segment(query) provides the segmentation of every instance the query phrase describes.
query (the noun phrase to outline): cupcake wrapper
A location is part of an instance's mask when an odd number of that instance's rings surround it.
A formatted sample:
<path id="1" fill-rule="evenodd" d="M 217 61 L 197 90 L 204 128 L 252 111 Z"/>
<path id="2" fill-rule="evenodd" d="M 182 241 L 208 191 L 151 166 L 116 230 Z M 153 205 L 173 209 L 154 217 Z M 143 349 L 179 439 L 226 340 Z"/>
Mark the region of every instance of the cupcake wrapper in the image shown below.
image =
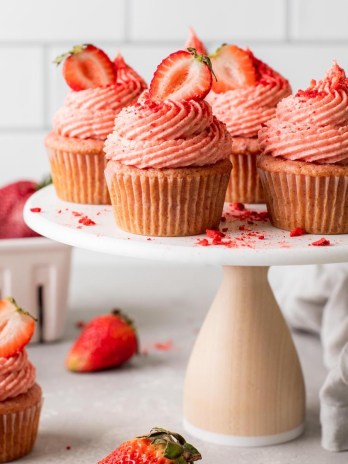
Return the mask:
<path id="1" fill-rule="evenodd" d="M 265 197 L 260 179 L 257 170 L 256 164 L 258 155 L 254 154 L 249 154 L 232 154 L 230 157 L 233 167 L 230 179 L 228 184 L 225 201 L 229 202 L 256 203 L 265 203 Z"/>
<path id="2" fill-rule="evenodd" d="M 2 463 L 14 460 L 24 456 L 32 450 L 36 439 L 42 402 L 41 400 L 39 403 L 24 410 L 0 415 L 0 462 Z"/>
<path id="3" fill-rule="evenodd" d="M 91 155 L 92 154 L 85 155 L 85 154 L 49 149 L 51 170 L 53 182 L 58 196 L 63 200 L 77 203 L 90 204 L 110 204 L 110 199 L 107 188 L 104 175 L 105 165 L 105 155 L 103 152 Z"/>
<path id="4" fill-rule="evenodd" d="M 316 234 L 339 234 L 348 233 L 348 167 L 346 175 L 315 176 L 296 174 L 292 172 L 278 171 L 269 171 L 262 166 L 259 171 L 265 192 L 267 205 L 272 224 L 280 229 L 291 230 L 297 227 L 302 227 L 306 232 Z"/>
<path id="5" fill-rule="evenodd" d="M 125 230 L 136 234 L 158 236 L 183 236 L 200 234 L 219 225 L 222 212 L 227 183 L 230 175 L 231 165 L 228 160 L 224 160 L 212 166 L 197 168 L 190 168 L 157 170 L 151 169 L 145 170 L 124 166 L 119 163 L 111 161 L 107 164 L 106 176 L 114 211 L 115 219 L 118 226 Z"/>

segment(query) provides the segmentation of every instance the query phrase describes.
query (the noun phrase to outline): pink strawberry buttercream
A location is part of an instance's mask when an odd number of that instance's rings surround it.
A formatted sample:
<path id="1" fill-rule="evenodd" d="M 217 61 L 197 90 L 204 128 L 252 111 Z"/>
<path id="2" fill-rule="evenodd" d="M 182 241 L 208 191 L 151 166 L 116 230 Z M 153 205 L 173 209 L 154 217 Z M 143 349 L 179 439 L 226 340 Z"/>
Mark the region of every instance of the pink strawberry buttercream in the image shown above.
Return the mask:
<path id="1" fill-rule="evenodd" d="M 264 122 L 275 116 L 275 108 L 279 101 L 291 94 L 291 88 L 287 80 L 264 63 L 254 57 L 250 50 L 249 53 L 253 61 L 256 74 L 256 81 L 255 85 L 231 90 L 221 93 L 209 92 L 207 99 L 212 106 L 214 114 L 225 123 L 231 135 L 235 137 L 256 137 L 259 130 Z"/>
<path id="2" fill-rule="evenodd" d="M 34 367 L 29 361 L 25 349 L 8 358 L 0 357 L 0 401 L 4 401 L 8 399 L 14 398 L 21 394 L 25 393 L 34 385 L 36 372 Z"/>
<path id="3" fill-rule="evenodd" d="M 210 105 L 203 100 L 175 101 L 169 100 L 153 102 L 146 90 L 136 104 L 123 109 L 116 118 L 114 130 L 108 137 L 105 143 L 105 151 L 107 159 L 118 161 L 124 164 L 142 168 L 172 168 L 194 166 L 201 166 L 213 164 L 229 156 L 231 152 L 231 139 L 224 124 L 217 120 L 213 115 Z"/>
<path id="4" fill-rule="evenodd" d="M 266 123 L 259 133 L 260 145 L 264 152 L 287 159 L 326 164 L 348 164 L 348 80 L 343 69 L 334 63 L 325 76 L 323 80 L 317 81 L 312 81 L 308 89 L 303 91 L 299 90 L 296 94 L 281 101 L 278 106 L 275 118 Z"/>
<path id="5" fill-rule="evenodd" d="M 118 56 L 115 61 L 116 65 L 119 64 L 116 83 L 105 87 L 94 88 L 78 91 L 72 91 L 67 95 L 63 107 L 57 111 L 54 117 L 53 124 L 54 128 L 59 135 L 84 139 L 90 138 L 104 140 L 112 130 L 114 124 L 115 116 L 126 106 L 133 103 L 138 98 L 140 94 L 146 87 L 144 80 L 131 68 L 124 63 L 122 57 Z"/>

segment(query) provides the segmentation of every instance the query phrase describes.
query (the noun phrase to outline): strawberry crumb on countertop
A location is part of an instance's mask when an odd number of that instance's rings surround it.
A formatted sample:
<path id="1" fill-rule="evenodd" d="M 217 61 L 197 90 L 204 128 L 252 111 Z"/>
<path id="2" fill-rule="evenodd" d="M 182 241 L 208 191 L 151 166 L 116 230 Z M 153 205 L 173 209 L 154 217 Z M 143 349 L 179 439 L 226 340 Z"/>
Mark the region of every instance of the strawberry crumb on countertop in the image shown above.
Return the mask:
<path id="1" fill-rule="evenodd" d="M 330 244 L 330 240 L 329 240 L 325 238 L 320 238 L 320 239 L 309 244 L 311 246 L 329 246 Z"/>
<path id="2" fill-rule="evenodd" d="M 32 207 L 34 208 L 30 208 L 30 211 L 34 213 L 38 213 L 41 212 L 41 208 L 39 207 Z"/>

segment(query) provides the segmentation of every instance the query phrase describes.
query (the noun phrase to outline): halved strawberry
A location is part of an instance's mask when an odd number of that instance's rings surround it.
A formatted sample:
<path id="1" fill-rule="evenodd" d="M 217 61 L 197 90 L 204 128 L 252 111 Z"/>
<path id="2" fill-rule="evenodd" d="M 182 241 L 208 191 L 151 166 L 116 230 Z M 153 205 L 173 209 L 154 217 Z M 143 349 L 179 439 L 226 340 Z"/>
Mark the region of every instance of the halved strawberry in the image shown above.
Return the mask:
<path id="1" fill-rule="evenodd" d="M 203 99 L 210 91 L 212 84 L 212 70 L 210 60 L 207 56 L 197 54 L 196 49 L 190 48 L 186 51 L 181 50 L 171 54 L 160 63 L 156 70 L 153 78 L 150 84 L 150 97 L 155 100 L 163 100 L 167 99 L 176 100 L 188 100 L 192 99 L 197 100 Z"/>
<path id="2" fill-rule="evenodd" d="M 256 80 L 256 74 L 251 54 L 234 45 L 223 44 L 222 46 L 218 48 L 214 54 L 210 55 L 211 61 L 217 80 L 213 82 L 212 90 L 217 93 L 221 93 L 231 89 L 244 88 L 255 84 Z"/>
<path id="3" fill-rule="evenodd" d="M 198 54 L 208 55 L 208 52 L 205 46 L 201 40 L 199 39 L 194 30 L 191 26 L 189 29 L 189 34 L 186 42 L 184 47 L 185 49 L 190 48 L 195 48 Z"/>
<path id="4" fill-rule="evenodd" d="M 11 296 L 0 301 L 0 357 L 9 357 L 20 351 L 31 340 L 35 327 L 35 319 L 27 312 L 20 308 Z"/>
<path id="5" fill-rule="evenodd" d="M 98 462 L 98 464 L 188 464 L 192 464 L 196 461 L 202 459 L 200 452 L 192 445 L 186 442 L 185 438 L 177 433 L 156 427 L 151 430 L 149 434 L 128 440 L 122 443 L 106 457 Z"/>
<path id="6" fill-rule="evenodd" d="M 123 57 L 119 51 L 114 59 L 114 66 L 116 70 L 116 73 L 118 70 L 125 69 L 129 69 L 130 67 L 125 61 Z"/>
<path id="7" fill-rule="evenodd" d="M 75 91 L 84 90 L 90 88 L 103 87 L 114 83 L 116 79 L 116 70 L 112 62 L 104 51 L 90 44 L 74 46 L 72 50 L 67 53 L 58 56 L 54 62 L 58 65 L 64 61 L 63 71 L 63 75 L 68 85 Z"/>

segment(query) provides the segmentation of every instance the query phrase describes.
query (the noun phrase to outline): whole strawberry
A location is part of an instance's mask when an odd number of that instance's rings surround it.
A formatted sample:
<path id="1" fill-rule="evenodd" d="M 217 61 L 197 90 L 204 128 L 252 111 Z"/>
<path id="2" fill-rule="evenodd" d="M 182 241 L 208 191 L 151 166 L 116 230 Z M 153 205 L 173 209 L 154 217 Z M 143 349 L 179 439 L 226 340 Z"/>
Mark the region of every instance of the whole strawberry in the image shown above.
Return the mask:
<path id="1" fill-rule="evenodd" d="M 7 185 L 0 189 L 0 239 L 17 238 L 22 238 L 38 236 L 38 234 L 29 228 L 25 223 L 23 217 L 23 209 L 28 198 L 40 188 L 44 186 L 48 185 L 49 181 L 45 181 L 41 184 L 26 180 L 22 180 Z"/>
<path id="2" fill-rule="evenodd" d="M 191 444 L 187 443 L 181 435 L 159 428 L 153 428 L 148 435 L 129 440 L 123 443 L 106 457 L 97 463 L 100 464 L 188 464 L 201 459 L 201 454 Z"/>
<path id="3" fill-rule="evenodd" d="M 88 372 L 101 370 L 119 366 L 127 361 L 137 352 L 138 346 L 136 331 L 131 321 L 123 314 L 118 310 L 114 310 L 111 314 L 99 316 L 95 318 L 86 325 L 72 347 L 66 359 L 66 366 L 69 370 L 79 372 Z"/>

